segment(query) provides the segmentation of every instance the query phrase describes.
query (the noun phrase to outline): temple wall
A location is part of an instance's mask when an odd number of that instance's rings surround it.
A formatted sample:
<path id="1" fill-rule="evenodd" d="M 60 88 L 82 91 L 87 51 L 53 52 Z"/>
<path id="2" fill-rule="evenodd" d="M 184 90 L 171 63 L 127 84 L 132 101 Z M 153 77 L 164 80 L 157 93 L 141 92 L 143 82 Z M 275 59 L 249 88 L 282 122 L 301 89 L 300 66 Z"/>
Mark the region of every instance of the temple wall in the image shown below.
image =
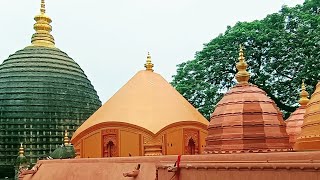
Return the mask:
<path id="1" fill-rule="evenodd" d="M 87 133 L 87 135 L 75 142 L 75 148 L 78 158 L 114 157 L 118 157 L 119 156 L 124 157 L 128 157 L 129 155 L 134 156 L 139 156 L 144 154 L 142 150 L 143 146 L 142 141 L 143 143 L 142 137 L 147 137 L 147 139 L 152 139 L 151 135 L 138 128 L 131 127 L 127 126 L 111 126 L 109 127 L 102 127 L 95 130 L 91 132 Z M 111 149 L 108 149 L 108 145 L 111 141 L 112 146 Z"/>
<path id="2" fill-rule="evenodd" d="M 179 180 L 214 179 L 225 180 L 309 180 L 320 180 L 320 151 L 315 152 L 289 152 L 267 153 L 250 153 L 228 154 L 187 155 L 181 155 Z M 56 160 L 42 160 L 38 162 L 40 166 L 37 172 L 33 174 L 27 175 L 22 179 L 27 180 L 43 180 L 70 179 L 85 180 L 89 179 L 120 180 L 131 179 L 142 180 L 154 180 L 157 176 L 159 180 L 178 180 L 178 175 L 173 172 L 168 171 L 169 167 L 173 167 L 179 156 L 174 155 L 169 156 L 142 156 L 114 158 L 92 158 Z M 140 163 L 140 172 L 136 178 L 128 178 L 123 176 L 123 173 L 132 172 Z"/>
<path id="3" fill-rule="evenodd" d="M 203 154 L 204 153 L 204 149 L 206 144 L 205 138 L 208 136 L 208 132 L 203 130 L 200 130 L 200 149 L 199 154 Z"/>
<path id="4" fill-rule="evenodd" d="M 205 146 L 205 139 L 207 136 L 206 126 L 195 125 L 186 123 L 169 126 L 156 134 L 154 134 L 139 127 L 121 123 L 115 123 L 111 124 L 106 124 L 93 130 L 83 137 L 74 141 L 73 139 L 74 146 L 78 157 L 84 158 L 109 157 L 145 156 L 169 155 L 190 154 L 190 149 L 188 145 L 189 140 L 191 139 L 195 142 L 193 153 L 196 154 L 202 154 Z M 109 146 L 111 143 L 112 147 Z"/>
<path id="5" fill-rule="evenodd" d="M 139 132 L 135 132 L 124 130 L 120 130 L 120 156 L 123 157 L 128 157 L 130 153 L 131 156 L 139 156 L 140 154 L 141 149 L 140 146 L 141 146 L 140 139 L 140 134 Z"/>
<path id="6" fill-rule="evenodd" d="M 190 125 L 183 125 L 185 126 L 180 126 L 169 128 L 161 133 L 165 136 L 164 148 L 165 148 L 166 155 L 180 155 L 178 154 L 185 155 L 190 154 L 188 144 L 190 139 L 194 140 L 195 145 L 194 154 L 203 154 L 206 143 L 205 140 L 209 132 L 205 129 L 198 127 Z"/>
<path id="7" fill-rule="evenodd" d="M 81 141 L 76 144 L 73 144 L 74 148 L 76 152 L 76 158 L 80 158 L 81 156 L 81 145 L 82 145 Z"/>
<path id="8" fill-rule="evenodd" d="M 167 148 L 167 155 L 173 155 L 182 154 L 183 152 L 183 140 L 182 142 L 183 133 L 182 129 L 177 129 L 177 130 L 170 132 L 169 131 L 166 135 L 167 139 L 166 150 Z"/>
<path id="9" fill-rule="evenodd" d="M 216 180 L 214 179 L 221 180 L 320 180 L 320 173 L 316 172 L 301 171 L 297 170 L 293 171 L 283 170 L 230 170 L 218 170 L 212 169 L 208 170 L 202 169 L 187 169 L 183 168 L 185 169 L 181 169 L 180 176 L 180 180 Z M 158 170 L 158 180 L 168 180 L 173 177 L 173 173 L 170 173 L 166 170 Z M 178 180 L 176 177 L 171 180 Z"/>
<path id="10" fill-rule="evenodd" d="M 92 158 L 101 157 L 101 134 L 99 131 L 90 134 L 83 139 L 82 150 L 81 156 L 85 158 Z"/>

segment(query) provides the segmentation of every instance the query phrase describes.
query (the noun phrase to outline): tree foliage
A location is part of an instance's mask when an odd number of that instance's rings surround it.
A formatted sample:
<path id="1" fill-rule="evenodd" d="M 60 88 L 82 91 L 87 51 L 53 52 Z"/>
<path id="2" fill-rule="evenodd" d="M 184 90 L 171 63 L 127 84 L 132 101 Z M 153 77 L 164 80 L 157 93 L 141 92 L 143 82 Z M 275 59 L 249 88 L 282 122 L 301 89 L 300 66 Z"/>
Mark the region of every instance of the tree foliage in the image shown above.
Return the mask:
<path id="1" fill-rule="evenodd" d="M 309 93 L 313 92 L 316 84 L 319 79 L 320 69 L 320 0 L 306 0 L 303 5 L 298 5 L 292 8 L 285 6 L 277 13 L 269 15 L 262 20 L 258 20 L 251 22 L 238 22 L 234 27 L 228 27 L 224 34 L 218 36 L 205 45 L 202 51 L 197 52 L 194 59 L 177 65 L 177 74 L 173 76 L 172 85 L 192 104 L 208 119 L 216 104 L 222 97 L 225 92 L 236 83 L 234 77 L 236 73 L 236 69 L 235 65 L 237 61 L 239 48 L 239 44 L 243 44 L 245 48 L 245 54 L 251 76 L 249 81 L 264 90 L 283 112 L 286 117 L 295 110 L 298 105 L 299 94 L 302 79 L 305 79 Z"/>

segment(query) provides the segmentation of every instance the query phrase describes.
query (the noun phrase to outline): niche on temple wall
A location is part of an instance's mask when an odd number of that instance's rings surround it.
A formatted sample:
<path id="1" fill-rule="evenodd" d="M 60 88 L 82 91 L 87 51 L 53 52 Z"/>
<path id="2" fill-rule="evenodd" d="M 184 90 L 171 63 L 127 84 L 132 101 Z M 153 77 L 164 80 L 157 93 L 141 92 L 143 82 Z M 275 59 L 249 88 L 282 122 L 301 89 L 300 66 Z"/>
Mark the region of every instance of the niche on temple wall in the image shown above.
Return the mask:
<path id="1" fill-rule="evenodd" d="M 184 154 L 190 155 L 199 154 L 199 130 L 195 129 L 183 129 L 184 139 Z"/>
<path id="2" fill-rule="evenodd" d="M 103 157 L 118 157 L 119 155 L 119 133 L 117 129 L 104 129 L 106 130 L 102 130 L 103 148 Z"/>

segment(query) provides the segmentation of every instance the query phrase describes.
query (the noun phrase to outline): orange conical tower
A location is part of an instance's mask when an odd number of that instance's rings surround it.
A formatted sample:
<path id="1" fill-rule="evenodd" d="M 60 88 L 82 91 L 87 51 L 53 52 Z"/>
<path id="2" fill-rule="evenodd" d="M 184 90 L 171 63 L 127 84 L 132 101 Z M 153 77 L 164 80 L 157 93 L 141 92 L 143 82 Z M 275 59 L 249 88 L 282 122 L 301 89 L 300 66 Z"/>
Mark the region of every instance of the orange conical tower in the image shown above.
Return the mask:
<path id="1" fill-rule="evenodd" d="M 318 82 L 315 92 L 312 95 L 308 104 L 307 103 L 306 112 L 304 117 L 304 121 L 302 127 L 301 132 L 294 146 L 294 150 L 300 151 L 309 150 L 320 150 L 320 82 Z"/>
<path id="2" fill-rule="evenodd" d="M 173 155 L 180 154 L 187 155 L 199 154 L 203 153 L 207 131 L 208 121 L 173 87 L 159 74 L 154 72 L 152 60 L 150 53 L 148 53 L 146 62 L 144 65 L 145 69 L 138 72 L 89 118 L 81 125 L 73 135 L 71 141 L 74 145 L 78 158 L 99 157 L 151 156 L 166 155 Z"/>
<path id="3" fill-rule="evenodd" d="M 215 110 L 212 115 L 210 123 L 208 127 L 208 136 L 206 140 L 206 145 L 205 152 L 210 153 L 222 153 L 245 152 L 256 152 L 279 151 L 286 151 L 290 149 L 288 136 L 286 132 L 285 125 L 281 113 L 274 102 L 274 101 L 267 97 L 266 93 L 256 86 L 249 83 L 248 82 L 250 75 L 246 70 L 247 64 L 244 57 L 243 48 L 240 46 L 239 61 L 236 66 L 238 70 L 236 77 L 238 84 L 229 90 L 225 95 L 218 103 Z"/>
<path id="4" fill-rule="evenodd" d="M 302 84 L 300 96 L 300 100 L 299 101 L 300 107 L 296 109 L 286 121 L 285 121 L 287 126 L 286 129 L 287 132 L 289 136 L 289 141 L 291 146 L 293 147 L 294 144 L 301 131 L 301 127 L 303 123 L 304 117 L 306 111 L 306 107 L 309 101 L 308 97 L 309 95 L 307 91 L 303 80 Z"/>

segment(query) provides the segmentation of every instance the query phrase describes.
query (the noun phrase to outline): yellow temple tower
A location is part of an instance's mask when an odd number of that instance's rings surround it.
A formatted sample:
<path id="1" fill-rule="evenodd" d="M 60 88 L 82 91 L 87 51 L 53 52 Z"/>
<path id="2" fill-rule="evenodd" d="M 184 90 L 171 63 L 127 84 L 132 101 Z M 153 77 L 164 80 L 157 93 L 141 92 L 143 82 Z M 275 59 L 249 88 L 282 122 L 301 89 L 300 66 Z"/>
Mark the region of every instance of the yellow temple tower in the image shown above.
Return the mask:
<path id="1" fill-rule="evenodd" d="M 320 150 L 320 82 L 317 83 L 315 92 L 312 95 L 307 105 L 303 123 L 300 135 L 299 135 L 294 146 L 294 150 L 299 151 L 316 150 Z"/>

